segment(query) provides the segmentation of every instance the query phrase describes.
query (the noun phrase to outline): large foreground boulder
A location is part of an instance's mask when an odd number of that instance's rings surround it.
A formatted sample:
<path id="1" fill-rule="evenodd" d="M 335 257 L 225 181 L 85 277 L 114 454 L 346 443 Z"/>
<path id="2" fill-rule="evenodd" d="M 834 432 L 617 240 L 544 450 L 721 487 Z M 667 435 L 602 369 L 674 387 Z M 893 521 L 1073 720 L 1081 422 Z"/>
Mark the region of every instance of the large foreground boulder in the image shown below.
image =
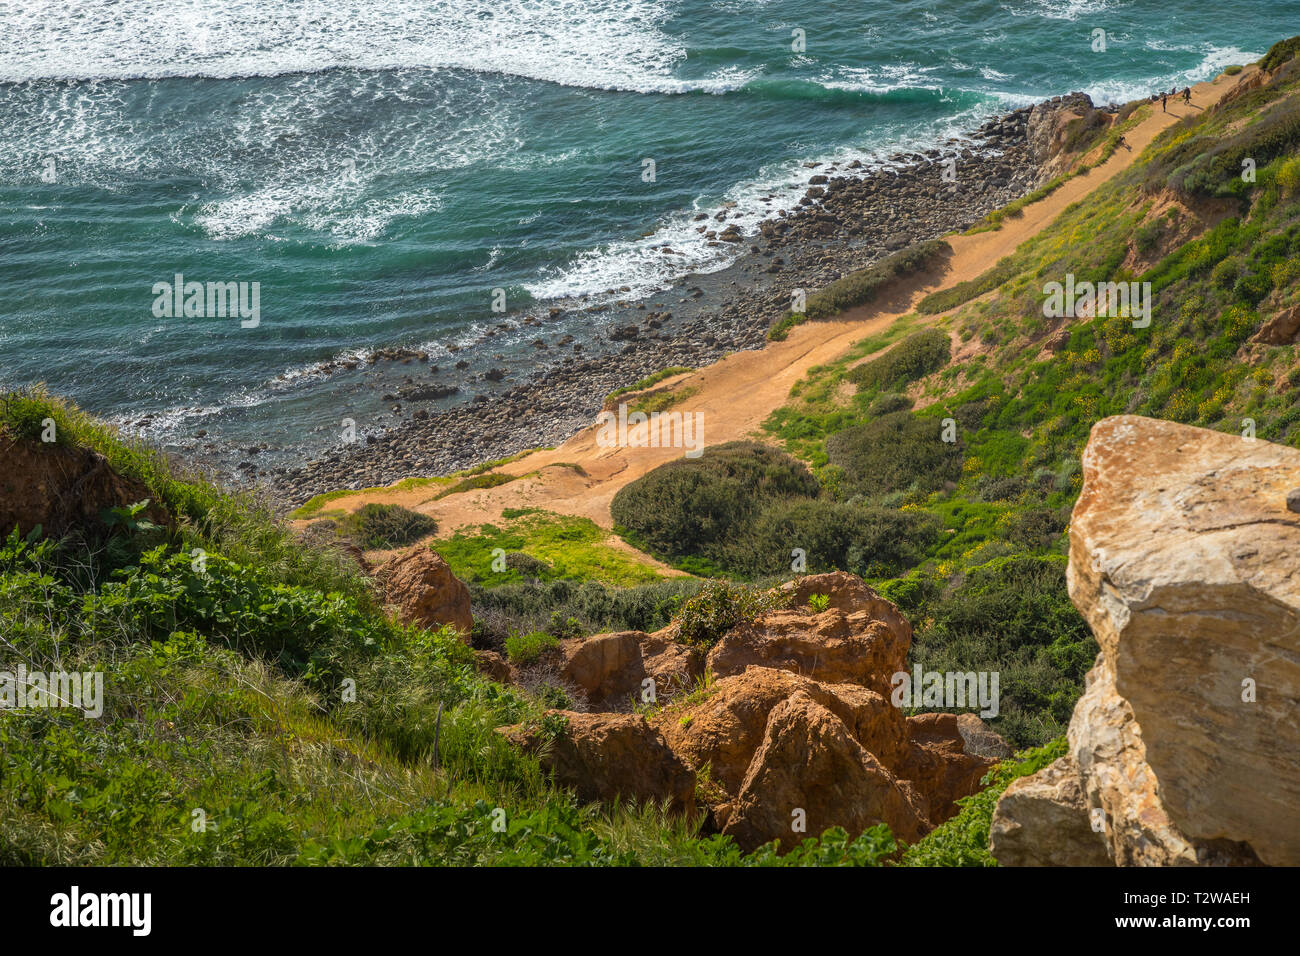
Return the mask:
<path id="1" fill-rule="evenodd" d="M 1052 799 L 1051 792 L 1075 795 L 1059 778 L 1074 772 L 1086 803 L 1074 816 L 1102 811 L 1103 827 L 1089 827 L 1111 860 L 1119 864 L 1300 863 L 1300 830 L 1293 817 L 1300 800 L 1300 577 L 1294 572 L 1300 549 L 1300 515 L 1287 510 L 1287 495 L 1300 487 L 1300 452 L 1262 441 L 1133 416 L 1118 416 L 1095 425 L 1083 457 L 1084 485 L 1071 521 L 1068 581 L 1072 599 L 1095 633 L 1102 651 L 1069 726 L 1070 757 L 1049 781 L 1025 782 L 1008 790 L 997 807 L 991 841 L 994 856 L 1020 863 L 1060 862 L 1061 851 L 1041 822 L 1067 812 L 1069 801 Z M 1032 807 L 1031 791 L 1053 806 Z M 1082 833 L 1079 821 L 1068 832 Z"/>
<path id="2" fill-rule="evenodd" d="M 468 588 L 453 574 L 449 565 L 437 554 L 425 546 L 416 546 L 380 566 L 375 573 L 376 579 L 383 587 L 387 603 L 396 607 L 402 620 L 428 628 L 437 628 L 450 624 L 465 638 L 473 628 Z"/>

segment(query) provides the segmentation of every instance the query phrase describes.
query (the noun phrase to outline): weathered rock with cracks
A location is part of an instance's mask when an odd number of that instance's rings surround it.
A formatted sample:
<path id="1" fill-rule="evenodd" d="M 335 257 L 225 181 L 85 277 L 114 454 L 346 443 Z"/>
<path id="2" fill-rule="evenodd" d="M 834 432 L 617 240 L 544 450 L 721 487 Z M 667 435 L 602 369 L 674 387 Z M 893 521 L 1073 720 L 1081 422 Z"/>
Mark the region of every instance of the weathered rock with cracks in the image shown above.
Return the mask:
<path id="1" fill-rule="evenodd" d="M 1134 416 L 1117 416 L 1095 424 L 1083 458 L 1084 485 L 1071 522 L 1069 592 L 1098 639 L 1102 653 L 1070 723 L 1070 751 L 1089 810 L 1104 811 L 1107 855 L 1118 864 L 1300 863 L 1300 831 L 1293 818 L 1300 801 L 1300 580 L 1293 569 L 1300 550 L 1300 517 L 1287 509 L 1287 494 L 1300 484 L 1300 452 L 1258 440 Z M 1000 800 L 993 835 L 993 853 L 1006 852 L 998 834 L 1027 829 L 1025 783 L 1016 801 Z M 1030 844 L 1011 851 L 1019 862 L 1036 862 Z M 1041 818 L 1058 810 L 1043 807 L 1032 815 Z M 1039 862 L 1055 855 L 1043 845 Z"/>

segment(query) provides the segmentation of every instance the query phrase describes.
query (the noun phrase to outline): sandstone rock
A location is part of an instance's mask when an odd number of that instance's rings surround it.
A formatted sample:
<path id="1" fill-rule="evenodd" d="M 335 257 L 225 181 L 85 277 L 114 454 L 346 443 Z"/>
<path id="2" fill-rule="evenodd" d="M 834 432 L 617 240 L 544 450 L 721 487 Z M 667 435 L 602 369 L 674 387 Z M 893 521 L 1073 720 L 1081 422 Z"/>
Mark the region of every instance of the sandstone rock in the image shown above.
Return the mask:
<path id="1" fill-rule="evenodd" d="M 537 753 L 544 769 L 554 774 L 557 783 L 573 788 L 581 800 L 610 802 L 617 798 L 622 800 L 668 802 L 670 810 L 688 815 L 694 815 L 695 775 L 667 746 L 662 735 L 648 725 L 644 717 L 632 714 L 585 714 L 568 711 L 548 711 L 548 715 L 560 715 L 567 719 L 567 730 L 553 741 L 545 738 L 539 729 L 518 725 L 497 729 L 511 742 L 532 753 Z"/>
<path id="2" fill-rule="evenodd" d="M 376 578 L 383 587 L 387 603 L 395 605 L 404 621 L 429 628 L 451 625 L 465 638 L 473 628 L 468 588 L 452 573 L 449 565 L 438 555 L 426 547 L 418 546 L 382 564 L 376 571 Z"/>
<path id="3" fill-rule="evenodd" d="M 1074 766 L 1087 808 L 1105 811 L 1107 856 L 1120 865 L 1300 863 L 1300 832 L 1292 817 L 1300 798 L 1300 588 L 1292 567 L 1300 546 L 1300 517 L 1287 510 L 1286 495 L 1300 484 L 1300 451 L 1232 435 L 1131 416 L 1117 416 L 1095 424 L 1083 457 L 1084 485 L 1071 522 L 1068 589 L 1101 644 L 1101 654 L 1070 722 L 1070 760 L 1050 778 L 1021 784 L 1016 802 L 1004 795 L 997 811 L 1000 833 L 1020 832 L 1010 853 L 1019 862 L 1051 862 L 1064 852 L 1023 835 L 1038 832 L 1033 821 L 1057 817 L 1078 804 L 1061 775 Z M 1024 799 L 1032 789 L 1039 804 Z"/>
<path id="4" fill-rule="evenodd" d="M 497 682 L 507 684 L 512 682 L 512 672 L 509 663 L 498 653 L 488 650 L 474 650 L 475 667 L 478 672 Z"/>
<path id="5" fill-rule="evenodd" d="M 1300 549 L 1300 517 L 1286 510 L 1286 494 L 1300 483 L 1300 451 L 1223 433 L 1124 415 L 1096 424 L 1083 458 L 1084 486 L 1071 521 L 1069 592 L 1095 633 L 1113 674 L 1115 691 L 1130 704 L 1165 810 L 1182 832 L 1192 837 L 1247 842 L 1266 863 L 1300 864 L 1300 830 L 1292 818 L 1300 799 L 1300 583 L 1293 570 Z M 1255 682 L 1257 702 L 1243 702 L 1243 681 Z"/>
<path id="6" fill-rule="evenodd" d="M 791 609 L 771 612 L 750 623 L 740 625 L 723 636 L 707 655 L 708 666 L 718 677 L 737 674 L 753 665 L 786 669 L 826 682 L 851 682 L 888 694 L 891 674 L 903 670 L 913 631 L 895 607 L 855 576 L 841 572 L 801 578 L 784 586 L 794 604 Z M 826 611 L 813 615 L 806 604 L 812 594 L 828 594 L 831 603 Z"/>
<path id="7" fill-rule="evenodd" d="M 560 651 L 563 657 L 562 676 L 576 685 L 587 695 L 589 706 L 596 710 L 629 709 L 634 696 L 640 693 L 645 674 L 639 640 L 646 636 L 641 632 L 628 631 L 595 635 L 584 638 L 567 639 L 561 642 Z"/>
<path id="8" fill-rule="evenodd" d="M 76 527 L 103 529 L 101 511 L 149 500 L 153 497 L 144 484 L 116 473 L 103 456 L 89 449 L 17 439 L 0 431 L 0 459 L 3 463 L 3 472 L 0 476 L 0 537 L 5 537 L 17 527 L 22 535 L 39 526 L 46 537 L 59 537 Z M 144 515 L 158 525 L 172 525 L 172 519 L 162 506 L 152 500 Z"/>
<path id="9" fill-rule="evenodd" d="M 897 761 L 906 753 L 907 741 L 901 712 L 880 695 L 854 684 L 824 685 L 785 670 L 754 666 L 737 675 L 719 680 L 706 700 L 683 709 L 672 709 L 657 722 L 671 748 L 697 771 L 708 765 L 711 778 L 729 794 L 736 795 L 762 742 L 771 712 L 782 702 L 800 692 L 836 715 L 857 742 L 889 764 Z"/>
<path id="10" fill-rule="evenodd" d="M 906 757 L 894 768 L 900 776 L 913 782 L 926 801 L 923 810 L 925 817 L 935 825 L 946 821 L 959 812 L 955 800 L 979 791 L 981 778 L 999 761 L 993 758 L 967 752 L 956 714 L 926 713 L 907 718 L 906 725 L 909 747 Z"/>
<path id="11" fill-rule="evenodd" d="M 645 675 L 654 679 L 657 699 L 662 702 L 683 691 L 689 691 L 704 671 L 704 659 L 699 649 L 681 644 L 672 639 L 672 626 L 651 634 L 639 634 L 638 641 L 640 648 L 642 664 Z"/>
<path id="12" fill-rule="evenodd" d="M 956 717 L 957 728 L 964 743 L 964 753 L 1001 760 L 1013 755 L 1014 750 L 1007 742 L 974 713 L 963 713 Z"/>
<path id="13" fill-rule="evenodd" d="M 1268 345 L 1282 345 L 1291 344 L 1300 332 L 1300 306 L 1293 306 L 1280 312 L 1265 322 L 1257 332 L 1252 336 L 1250 341 Z"/>
<path id="14" fill-rule="evenodd" d="M 741 785 L 739 795 L 723 829 L 747 852 L 775 838 L 786 851 L 808 836 L 817 836 L 831 826 L 841 826 L 854 835 L 876 824 L 887 823 L 898 838 L 913 842 L 928 828 L 911 788 L 901 783 L 853 738 L 841 720 L 802 691 L 773 708 L 768 720 L 762 743 Z M 800 833 L 791 828 L 800 810 L 807 829 Z"/>
<path id="15" fill-rule="evenodd" d="M 1077 767 L 1067 755 L 1040 772 L 1013 781 L 998 800 L 990 831 L 990 852 L 1004 866 L 1104 866 L 1112 864 L 1103 835 L 1093 831 L 1088 804 L 1080 780 Z"/>

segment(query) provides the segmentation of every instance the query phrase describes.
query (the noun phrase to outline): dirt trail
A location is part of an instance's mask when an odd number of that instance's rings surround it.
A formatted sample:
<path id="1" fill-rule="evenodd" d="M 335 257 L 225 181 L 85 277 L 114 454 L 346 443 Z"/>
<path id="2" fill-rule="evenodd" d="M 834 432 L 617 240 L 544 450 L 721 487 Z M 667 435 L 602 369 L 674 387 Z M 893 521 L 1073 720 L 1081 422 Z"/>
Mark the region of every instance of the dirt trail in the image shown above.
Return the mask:
<path id="1" fill-rule="evenodd" d="M 1159 132 L 1187 114 L 1210 107 L 1228 88 L 1247 79 L 1257 68 L 1249 67 L 1236 77 L 1221 76 L 1193 87 L 1192 106 L 1170 101 L 1168 113 L 1153 103 L 1151 113 L 1125 135 L 1125 143 L 1104 164 L 1071 179 L 1047 197 L 1024 208 L 1023 215 L 1005 220 L 999 230 L 949 238 L 954 253 L 941 273 L 915 286 L 904 308 L 886 313 L 868 306 L 847 311 L 838 320 L 808 323 L 792 329 L 786 341 L 771 343 L 761 350 L 735 353 L 712 365 L 678 379 L 696 390 L 682 408 L 701 415 L 703 443 L 709 445 L 756 436 L 766 416 L 786 402 L 791 388 L 812 366 L 834 360 L 860 339 L 889 327 L 927 294 L 976 277 L 1054 220 L 1062 211 L 1129 166 Z M 369 502 L 400 503 L 436 517 L 441 535 L 461 527 L 499 520 L 504 508 L 536 507 L 563 514 L 588 517 L 605 528 L 611 527 L 610 503 L 619 488 L 683 453 L 681 448 L 599 447 L 594 423 L 553 450 L 536 452 L 495 470 L 521 478 L 500 487 L 460 493 L 435 502 L 429 489 L 361 493 L 331 502 L 330 507 L 354 510 Z M 623 545 L 614 535 L 609 543 Z"/>

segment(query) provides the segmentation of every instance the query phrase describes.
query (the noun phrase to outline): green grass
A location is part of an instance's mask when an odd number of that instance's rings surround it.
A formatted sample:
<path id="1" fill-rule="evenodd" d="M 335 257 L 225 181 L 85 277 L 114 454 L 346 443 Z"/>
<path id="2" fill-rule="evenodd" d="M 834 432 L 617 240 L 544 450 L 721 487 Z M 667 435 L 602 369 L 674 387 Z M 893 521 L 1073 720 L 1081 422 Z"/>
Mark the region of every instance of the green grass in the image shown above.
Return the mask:
<path id="1" fill-rule="evenodd" d="M 629 553 L 607 545 L 608 533 L 589 519 L 565 516 L 534 509 L 506 510 L 502 527 L 491 524 L 460 530 L 450 537 L 433 541 L 430 546 L 443 557 L 462 580 L 498 585 L 537 577 L 542 580 L 570 579 L 578 581 L 598 581 L 621 586 L 634 585 L 659 580 L 660 574 L 651 567 L 637 561 Z M 525 573 L 510 567 L 506 556 L 513 552 L 522 552 L 545 565 L 540 574 Z"/>
<path id="2" fill-rule="evenodd" d="M 807 297 L 803 313 L 788 312 L 774 323 L 768 334 L 769 340 L 778 341 L 785 339 L 790 329 L 806 321 L 825 319 L 857 306 L 868 304 L 899 281 L 925 272 L 937 266 L 952 254 L 951 246 L 945 240 L 935 239 L 912 245 L 873 264 L 842 277 Z"/>
<path id="3" fill-rule="evenodd" d="M 694 371 L 691 367 L 680 366 L 670 366 L 649 375 L 630 385 L 613 390 L 605 397 L 604 406 L 609 407 L 620 396 L 632 392 L 640 391 L 651 387 L 669 378 Z"/>
<path id="4" fill-rule="evenodd" d="M 544 652 L 554 649 L 559 646 L 559 640 L 554 636 L 541 630 L 525 634 L 513 635 L 507 638 L 505 642 L 505 647 L 508 659 L 513 663 L 524 664 L 536 662 Z"/>
<path id="5" fill-rule="evenodd" d="M 432 500 L 439 500 L 448 496 L 469 491 L 497 487 L 514 481 L 522 476 L 517 476 L 499 473 L 480 473 L 462 479 L 449 486 L 444 488 L 434 495 Z"/>

